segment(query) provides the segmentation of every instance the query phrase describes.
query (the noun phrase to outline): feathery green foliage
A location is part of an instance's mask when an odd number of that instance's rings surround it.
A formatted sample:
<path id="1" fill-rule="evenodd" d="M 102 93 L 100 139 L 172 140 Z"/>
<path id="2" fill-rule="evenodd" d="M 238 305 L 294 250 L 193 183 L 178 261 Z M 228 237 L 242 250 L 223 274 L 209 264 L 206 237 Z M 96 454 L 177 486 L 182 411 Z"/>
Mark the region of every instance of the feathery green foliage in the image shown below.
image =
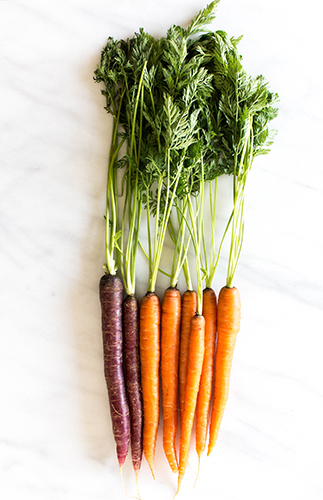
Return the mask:
<path id="1" fill-rule="evenodd" d="M 106 99 L 106 110 L 113 116 L 113 128 L 109 164 L 107 199 L 107 269 L 116 269 L 113 251 L 117 248 L 122 264 L 122 272 L 130 290 L 134 289 L 134 267 L 136 250 L 139 242 L 140 217 L 143 206 L 147 211 L 148 253 L 149 265 L 149 290 L 154 291 L 167 227 L 174 242 L 174 257 L 171 275 L 172 285 L 176 284 L 181 269 L 186 260 L 189 241 L 193 243 L 197 257 L 197 270 L 198 280 L 205 278 L 208 285 L 212 281 L 217 263 L 214 233 L 217 177 L 224 174 L 233 177 L 233 209 L 225 233 L 232 222 L 232 230 L 227 285 L 231 286 L 241 249 L 244 223 L 243 211 L 245 182 L 255 156 L 268 153 L 275 133 L 269 130 L 269 122 L 278 114 L 275 105 L 278 96 L 270 92 L 263 76 L 253 78 L 247 74 L 242 65 L 242 58 L 238 51 L 239 38 L 230 37 L 223 31 L 212 32 L 207 27 L 214 19 L 219 0 L 215 0 L 197 14 L 186 29 L 176 25 L 170 26 L 165 37 L 156 40 L 142 29 L 127 41 L 109 38 L 102 52 L 100 64 L 95 72 L 95 80 L 104 84 L 102 92 Z M 208 182 L 214 195 L 210 205 L 212 238 L 210 263 L 199 219 L 203 204 L 204 182 Z M 118 227 L 116 167 L 124 169 L 125 203 L 121 226 Z M 118 159 L 121 148 L 126 143 L 128 148 L 124 156 Z M 204 241 L 204 263 L 201 257 L 200 241 Z M 126 221 L 129 228 L 127 244 L 125 246 Z M 170 214 L 175 214 L 177 234 Z M 192 197 L 197 199 L 192 205 Z"/>

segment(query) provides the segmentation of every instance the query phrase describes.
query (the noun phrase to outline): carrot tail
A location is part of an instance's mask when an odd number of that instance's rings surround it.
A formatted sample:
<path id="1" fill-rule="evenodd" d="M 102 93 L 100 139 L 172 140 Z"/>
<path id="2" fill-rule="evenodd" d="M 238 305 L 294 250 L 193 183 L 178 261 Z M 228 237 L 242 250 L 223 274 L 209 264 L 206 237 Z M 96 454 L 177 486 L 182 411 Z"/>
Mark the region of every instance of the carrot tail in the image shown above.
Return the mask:
<path id="1" fill-rule="evenodd" d="M 181 308 L 181 296 L 179 291 L 175 288 L 168 288 L 165 292 L 162 305 L 161 328 L 161 369 L 162 391 L 163 422 L 163 446 L 166 457 L 173 472 L 177 472 L 178 466 L 175 443 L 178 424 L 177 391 L 178 389 L 178 364 Z"/>
<path id="2" fill-rule="evenodd" d="M 154 478 L 154 458 L 156 443 L 159 420 L 159 375 L 160 353 L 160 322 L 161 310 L 159 298 L 155 293 L 149 292 L 143 297 L 140 308 L 140 347 L 141 369 L 141 378 L 143 401 L 144 418 L 143 439 L 143 450 L 147 461 Z"/>
<path id="3" fill-rule="evenodd" d="M 202 369 L 204 352 L 205 321 L 203 316 L 195 315 L 191 322 L 191 332 L 190 336 L 186 394 L 182 423 L 182 429 L 180 443 L 180 458 L 179 463 L 178 486 L 177 490 L 178 492 L 184 475 L 188 460 L 190 445 L 191 434 L 193 423 L 200 380 Z"/>
<path id="4" fill-rule="evenodd" d="M 129 447 L 130 435 L 129 409 L 126 396 L 126 391 L 123 370 L 123 356 L 122 311 L 123 289 L 122 282 L 118 276 L 107 274 L 100 279 L 100 300 L 101 304 L 104 357 L 104 368 L 106 383 L 108 391 L 112 424 L 117 451 L 117 454 L 120 470 L 125 462 Z"/>
<path id="5" fill-rule="evenodd" d="M 140 469 L 142 458 L 143 448 L 142 444 L 143 422 L 143 416 L 142 401 L 140 379 L 139 342 L 139 306 L 137 298 L 129 294 L 123 301 L 123 316 L 124 338 L 124 357 L 125 363 L 126 385 L 130 414 L 131 438 L 131 442 L 132 460 L 134 469 L 137 475 Z"/>
<path id="6" fill-rule="evenodd" d="M 207 287 L 203 292 L 203 315 L 205 319 L 205 347 L 203 365 L 196 409 L 196 449 L 199 459 L 204 451 L 206 446 L 210 407 L 212 391 L 214 364 L 214 357 L 216 338 L 216 314 L 217 304 L 215 291 Z"/>
<path id="7" fill-rule="evenodd" d="M 234 349 L 237 335 L 240 328 L 241 306 L 239 292 L 235 287 L 229 288 L 224 286 L 220 292 L 218 300 L 218 336 L 215 361 L 215 382 L 213 406 L 212 410 L 210 428 L 208 451 L 208 456 L 215 446 L 228 396 L 230 376 Z"/>
<path id="8" fill-rule="evenodd" d="M 179 398 L 180 416 L 182 420 L 184 408 L 186 388 L 189 345 L 189 340 L 192 318 L 195 316 L 197 308 L 197 295 L 195 291 L 187 290 L 182 297 L 181 329 L 180 335 L 179 366 Z"/>

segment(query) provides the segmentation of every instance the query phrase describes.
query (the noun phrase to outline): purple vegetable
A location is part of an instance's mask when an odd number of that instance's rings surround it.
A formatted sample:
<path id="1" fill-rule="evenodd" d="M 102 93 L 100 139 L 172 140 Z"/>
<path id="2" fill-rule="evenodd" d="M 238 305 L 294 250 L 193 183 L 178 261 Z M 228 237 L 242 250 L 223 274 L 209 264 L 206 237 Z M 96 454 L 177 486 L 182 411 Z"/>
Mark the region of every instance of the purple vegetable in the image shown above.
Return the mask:
<path id="1" fill-rule="evenodd" d="M 143 423 L 142 396 L 141 392 L 140 377 L 139 339 L 139 306 L 137 298 L 133 295 L 129 295 L 124 299 L 123 306 L 124 342 L 126 384 L 130 413 L 131 437 L 131 445 L 133 466 L 136 474 L 139 472 L 142 459 L 143 447 L 142 443 Z"/>
<path id="2" fill-rule="evenodd" d="M 104 353 L 104 369 L 109 398 L 111 418 L 116 446 L 118 460 L 120 469 L 122 467 L 126 459 L 129 447 L 130 435 L 129 410 L 126 394 L 125 382 L 123 371 L 123 348 L 122 315 L 123 287 L 122 282 L 119 277 L 115 275 L 105 274 L 100 281 L 100 297 L 102 316 L 102 326 Z"/>

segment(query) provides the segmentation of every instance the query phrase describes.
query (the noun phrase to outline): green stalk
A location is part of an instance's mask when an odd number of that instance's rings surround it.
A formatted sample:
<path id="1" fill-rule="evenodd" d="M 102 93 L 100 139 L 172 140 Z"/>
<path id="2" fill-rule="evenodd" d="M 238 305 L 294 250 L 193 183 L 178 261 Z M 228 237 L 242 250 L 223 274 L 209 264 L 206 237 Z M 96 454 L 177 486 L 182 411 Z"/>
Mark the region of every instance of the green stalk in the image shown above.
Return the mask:
<path id="1" fill-rule="evenodd" d="M 132 169 L 133 171 L 132 158 L 138 165 L 140 152 L 140 145 L 142 138 L 143 97 L 143 77 L 147 62 L 145 62 L 142 69 L 133 110 L 131 124 L 131 130 L 130 143 L 128 144 L 130 161 L 129 159 L 126 174 L 126 192 L 125 196 L 123 214 L 121 236 L 121 249 L 119 249 L 119 253 L 122 264 L 121 270 L 123 281 L 127 295 L 134 295 L 135 291 L 135 262 L 139 238 L 139 232 L 141 209 L 141 196 L 139 203 L 138 196 L 138 171 L 136 171 L 135 182 L 132 186 Z M 128 223 L 129 227 L 126 248 L 123 253 L 123 244 L 125 231 L 126 213 L 128 213 Z M 136 145 L 136 122 L 139 105 L 140 101 L 139 134 Z M 128 106 L 130 104 L 128 91 Z"/>
<path id="2" fill-rule="evenodd" d="M 178 206 L 176 211 L 177 215 L 177 218 L 179 225 L 177 237 L 174 243 L 175 245 L 172 267 L 171 278 L 171 287 L 175 287 L 178 282 L 181 269 L 182 271 L 183 263 L 186 259 L 188 247 L 188 243 L 185 243 L 185 219 L 181 216 L 181 212 L 185 214 L 187 210 L 187 207 L 185 207 L 185 200 L 182 200 L 182 208 L 180 212 Z"/>
<path id="3" fill-rule="evenodd" d="M 116 274 L 118 265 L 114 257 L 114 255 L 116 244 L 117 222 L 118 215 L 116 183 L 116 173 L 114 165 L 121 147 L 126 139 L 123 139 L 118 143 L 118 130 L 120 114 L 120 107 L 117 116 L 114 115 L 113 122 L 113 128 L 111 144 L 109 156 L 107 180 L 106 201 L 106 214 L 105 218 L 106 222 L 105 233 L 105 241 L 106 263 L 105 267 L 107 272 L 112 275 Z M 123 94 L 122 94 L 120 99 L 122 100 Z"/>
<path id="4" fill-rule="evenodd" d="M 135 269 L 136 271 L 135 265 L 138 247 L 139 245 L 139 233 L 142 210 L 142 199 L 141 194 L 139 194 L 138 205 L 137 214 L 136 235 L 134 242 L 133 257 L 131 265 L 130 275 L 131 277 L 131 283 L 133 283 L 133 293 L 135 293 Z"/>
<path id="5" fill-rule="evenodd" d="M 149 261 L 149 257 L 140 240 L 138 242 L 139 246 L 147 260 L 148 261 Z M 159 272 L 169 278 L 171 278 L 171 274 L 167 272 L 160 268 L 158 268 L 158 272 Z"/>
<path id="6" fill-rule="evenodd" d="M 154 249 L 152 265 L 152 276 L 154 273 L 154 263 L 156 262 L 158 254 L 159 248 L 159 239 L 161 231 L 160 232 L 159 228 L 160 207 L 162 190 L 163 177 L 159 176 L 158 182 L 157 199 L 156 211 L 155 220 L 154 243 L 153 247 Z M 165 211 L 164 210 L 162 225 L 161 223 L 162 228 L 163 226 L 165 215 Z M 167 195 L 166 197 L 166 202 L 167 200 Z"/>
<path id="7" fill-rule="evenodd" d="M 217 178 L 215 178 L 214 183 L 214 188 L 212 191 L 212 183 L 210 183 L 209 198 L 211 229 L 210 259 L 209 269 L 206 268 L 207 270 L 205 283 L 207 288 L 211 288 L 217 266 L 219 261 L 223 243 L 225 237 L 229 227 L 232 220 L 232 213 L 228 222 L 221 240 L 217 254 L 216 251 L 215 235 L 216 217 L 217 189 Z"/>
<path id="8" fill-rule="evenodd" d="M 180 252 L 178 242 L 178 235 L 176 238 L 176 233 L 170 218 L 168 228 L 171 239 L 175 247 L 173 259 L 172 272 L 169 276 L 174 287 L 177 284 L 179 276 L 180 270 L 183 270 L 183 272 L 186 283 L 187 290 L 193 290 L 189 267 L 187 255 L 188 253 L 190 238 L 189 234 L 187 241 Z M 176 210 L 177 209 L 178 220 L 182 220 L 183 225 L 185 221 L 185 227 L 187 226 L 187 222 L 186 217 L 183 217 L 183 215 L 177 204 Z M 181 251 L 181 260 L 178 256 Z M 183 235 L 184 233 L 184 227 L 183 229 Z M 163 274 L 168 275 L 164 272 Z M 186 204 L 187 206 L 187 199 Z"/>
<path id="9" fill-rule="evenodd" d="M 199 219 L 198 236 L 199 238 L 198 243 L 198 247 L 200 250 L 201 246 L 203 220 L 203 216 L 204 194 L 204 173 L 203 158 L 201 164 L 202 169 L 200 187 L 200 207 L 198 212 L 199 214 Z M 201 272 L 200 267 L 197 276 L 197 313 L 202 316 L 203 304 L 203 292 Z M 201 266 L 201 259 L 199 254 L 197 262 Z"/>
<path id="10" fill-rule="evenodd" d="M 204 192 L 204 172 L 203 161 L 201 161 L 201 175 L 198 207 L 197 208 L 195 216 L 190 195 L 188 198 L 188 207 L 191 221 L 192 231 L 192 240 L 195 252 L 196 266 L 197 288 L 197 314 L 202 315 L 203 305 L 203 291 L 201 269 L 201 253 L 202 231 L 203 212 Z M 195 222 L 198 221 L 198 224 Z"/>
<path id="11" fill-rule="evenodd" d="M 151 229 L 150 216 L 149 195 L 149 189 L 148 187 L 146 192 L 147 206 L 147 211 L 146 209 L 147 217 L 147 226 L 148 246 L 148 263 L 149 269 L 148 282 L 150 282 L 152 274 L 152 248 Z M 141 246 L 142 250 L 143 250 L 142 244 Z"/>
<path id="12" fill-rule="evenodd" d="M 216 253 L 215 244 L 215 236 L 216 214 L 217 192 L 217 177 L 214 181 L 214 189 L 212 192 L 212 182 L 209 186 L 209 191 L 210 197 L 209 195 L 210 208 L 211 230 L 211 236 L 210 257 L 210 272 L 215 272 L 214 266 L 215 266 Z"/>
<path id="13" fill-rule="evenodd" d="M 183 263 L 183 271 L 186 283 L 186 286 L 188 291 L 192 291 L 193 289 L 189 267 L 187 255 L 186 255 L 184 260 Z"/>
<path id="14" fill-rule="evenodd" d="M 253 157 L 253 140 L 252 117 L 249 117 L 249 124 L 247 132 L 244 139 L 244 144 L 239 164 L 238 172 L 234 176 L 234 204 L 232 218 L 232 227 L 230 251 L 229 256 L 226 286 L 230 288 L 233 286 L 233 281 L 240 255 L 241 251 L 244 232 L 244 195 L 247 176 L 251 168 Z"/>
<path id="15" fill-rule="evenodd" d="M 178 183 L 183 165 L 183 163 L 181 163 L 178 168 L 176 179 L 171 192 L 170 189 L 169 175 L 167 182 L 167 189 L 166 200 L 161 224 L 159 225 L 160 204 L 161 190 L 161 185 L 162 177 L 159 178 L 159 182 L 157 202 L 157 207 L 155 223 L 154 248 L 154 252 L 152 264 L 152 272 L 149 281 L 148 292 L 154 292 L 155 290 L 159 266 L 165 237 L 172 207 L 174 200 Z"/>

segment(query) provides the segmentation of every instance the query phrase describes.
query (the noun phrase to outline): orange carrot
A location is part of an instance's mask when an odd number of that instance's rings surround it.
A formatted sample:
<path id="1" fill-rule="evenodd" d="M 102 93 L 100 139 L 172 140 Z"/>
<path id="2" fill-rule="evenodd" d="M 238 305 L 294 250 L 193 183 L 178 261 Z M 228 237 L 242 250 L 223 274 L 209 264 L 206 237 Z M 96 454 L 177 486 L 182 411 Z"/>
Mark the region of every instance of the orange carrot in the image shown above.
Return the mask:
<path id="1" fill-rule="evenodd" d="M 153 476 L 155 479 L 153 466 L 159 420 L 159 373 L 160 351 L 160 321 L 161 311 L 160 302 L 158 296 L 152 292 L 148 292 L 142 299 L 140 310 L 140 346 L 141 368 L 141 378 L 143 401 L 144 424 L 143 431 L 143 450 L 147 461 Z"/>
<path id="2" fill-rule="evenodd" d="M 216 318 L 217 302 L 214 290 L 210 288 L 206 288 L 203 292 L 203 315 L 205 319 L 205 347 L 203 365 L 197 402 L 196 415 L 196 449 L 199 459 L 204 451 L 206 446 L 208 425 L 209 421 L 209 414 L 212 392 L 214 364 L 214 357 L 216 338 Z"/>
<path id="3" fill-rule="evenodd" d="M 191 324 L 191 329 L 189 347 L 189 352 L 187 376 L 187 383 L 184 409 L 183 413 L 181 434 L 180 443 L 180 455 L 179 464 L 178 485 L 177 492 L 178 492 L 183 478 L 188 460 L 190 445 L 191 434 L 195 412 L 197 398 L 203 362 L 204 353 L 205 321 L 203 316 L 199 315 L 195 315 L 192 319 Z"/>
<path id="4" fill-rule="evenodd" d="M 191 290 L 186 290 L 182 297 L 181 329 L 180 338 L 179 367 L 179 400 L 180 414 L 181 420 L 183 414 L 186 390 L 187 372 L 189 345 L 189 340 L 192 318 L 195 316 L 197 308 L 197 295 L 195 291 Z"/>
<path id="5" fill-rule="evenodd" d="M 236 339 L 240 326 L 241 308 L 239 292 L 235 287 L 223 287 L 220 292 L 218 300 L 218 336 L 215 361 L 215 382 L 213 406 L 211 418 L 208 451 L 208 456 L 215 446 L 226 403 L 228 398 L 230 375 L 233 355 Z"/>
<path id="6" fill-rule="evenodd" d="M 163 445 L 165 454 L 168 461 L 173 472 L 177 472 L 178 466 L 175 443 L 178 424 L 178 404 L 177 400 L 178 384 L 178 366 L 179 344 L 180 330 L 181 308 L 181 294 L 176 288 L 170 287 L 165 292 L 162 305 L 161 328 L 161 370 L 162 392 L 163 424 Z"/>

